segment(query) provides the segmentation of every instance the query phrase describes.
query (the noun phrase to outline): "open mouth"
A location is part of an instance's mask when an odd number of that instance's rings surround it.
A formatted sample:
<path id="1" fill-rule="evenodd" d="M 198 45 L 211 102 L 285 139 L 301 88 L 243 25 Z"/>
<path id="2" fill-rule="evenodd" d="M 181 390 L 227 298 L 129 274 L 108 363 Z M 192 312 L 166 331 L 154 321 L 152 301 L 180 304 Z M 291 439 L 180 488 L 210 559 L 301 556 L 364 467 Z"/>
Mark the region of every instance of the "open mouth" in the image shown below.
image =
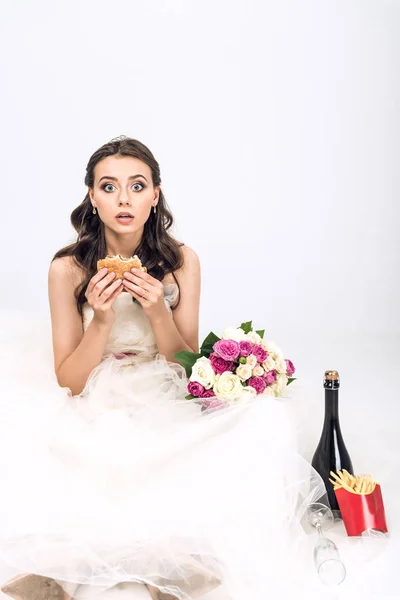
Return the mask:
<path id="1" fill-rule="evenodd" d="M 119 213 L 116 217 L 118 221 L 126 222 L 130 221 L 135 217 L 129 213 Z"/>

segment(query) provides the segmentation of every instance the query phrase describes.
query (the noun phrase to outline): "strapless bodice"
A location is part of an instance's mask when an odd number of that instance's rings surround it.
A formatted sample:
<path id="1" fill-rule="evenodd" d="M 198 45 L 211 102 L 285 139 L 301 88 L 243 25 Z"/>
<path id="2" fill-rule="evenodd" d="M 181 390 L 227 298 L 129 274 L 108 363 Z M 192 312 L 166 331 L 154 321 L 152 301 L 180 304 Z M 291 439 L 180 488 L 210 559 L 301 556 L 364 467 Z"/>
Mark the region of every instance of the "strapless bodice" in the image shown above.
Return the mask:
<path id="1" fill-rule="evenodd" d="M 158 351 L 155 337 L 149 320 L 145 314 L 139 302 L 133 302 L 131 294 L 124 292 L 118 296 L 113 305 L 116 314 L 116 318 L 112 327 L 107 345 L 105 351 L 105 355 L 110 354 L 117 354 L 127 352 L 131 352 L 138 355 L 151 356 L 156 355 Z M 164 284 L 164 300 L 170 313 L 171 307 L 174 303 L 179 293 L 179 289 L 176 283 Z M 83 307 L 83 326 L 85 331 L 93 317 L 93 309 L 86 303 Z"/>

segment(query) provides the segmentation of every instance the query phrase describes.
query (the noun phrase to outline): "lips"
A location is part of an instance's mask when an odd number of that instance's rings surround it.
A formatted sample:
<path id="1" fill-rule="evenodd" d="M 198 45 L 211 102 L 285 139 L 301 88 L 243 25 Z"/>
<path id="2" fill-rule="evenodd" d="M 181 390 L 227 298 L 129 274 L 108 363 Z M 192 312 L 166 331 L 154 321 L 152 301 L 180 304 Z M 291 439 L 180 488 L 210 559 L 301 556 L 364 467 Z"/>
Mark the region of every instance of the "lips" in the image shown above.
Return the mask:
<path id="1" fill-rule="evenodd" d="M 125 225 L 126 225 L 132 222 L 134 218 L 132 214 L 128 212 L 121 212 L 116 215 L 116 219 L 120 224 Z"/>

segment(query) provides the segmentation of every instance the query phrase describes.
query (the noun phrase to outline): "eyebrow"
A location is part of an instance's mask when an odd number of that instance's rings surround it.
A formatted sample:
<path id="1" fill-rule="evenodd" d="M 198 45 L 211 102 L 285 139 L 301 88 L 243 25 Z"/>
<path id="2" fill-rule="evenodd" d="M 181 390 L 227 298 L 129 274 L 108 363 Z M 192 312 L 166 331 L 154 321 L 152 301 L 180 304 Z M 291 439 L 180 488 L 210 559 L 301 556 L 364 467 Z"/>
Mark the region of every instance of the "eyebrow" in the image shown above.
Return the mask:
<path id="1" fill-rule="evenodd" d="M 136 174 L 128 177 L 128 180 L 131 180 L 136 178 L 141 177 L 147 181 L 146 177 L 144 175 L 140 174 Z M 119 180 L 115 177 L 109 176 L 102 176 L 104 177 L 100 178 L 99 183 L 104 179 L 108 179 L 110 180 L 117 181 Z"/>

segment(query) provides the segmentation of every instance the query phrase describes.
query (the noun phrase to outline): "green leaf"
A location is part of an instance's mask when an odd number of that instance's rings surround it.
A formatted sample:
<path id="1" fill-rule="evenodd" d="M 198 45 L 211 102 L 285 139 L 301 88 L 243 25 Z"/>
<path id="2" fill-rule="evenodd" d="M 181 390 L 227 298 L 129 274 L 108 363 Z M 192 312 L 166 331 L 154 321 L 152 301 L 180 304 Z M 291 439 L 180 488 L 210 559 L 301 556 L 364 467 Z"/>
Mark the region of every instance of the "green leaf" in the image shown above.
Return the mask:
<path id="1" fill-rule="evenodd" d="M 206 356 L 207 356 L 213 352 L 213 345 L 221 339 L 215 334 L 216 333 L 210 332 L 203 342 L 201 346 L 200 351 L 201 355 Z"/>
<path id="2" fill-rule="evenodd" d="M 240 327 L 246 334 L 252 331 L 252 321 L 248 321 L 250 322 L 245 322 L 240 325 Z"/>
<path id="3" fill-rule="evenodd" d="M 196 397 L 190 394 L 186 396 L 185 395 L 185 399 L 190 400 L 192 400 Z"/>
<path id="4" fill-rule="evenodd" d="M 189 378 L 191 374 L 192 368 L 196 362 L 202 355 L 202 354 L 190 352 L 191 351 L 182 351 L 177 353 L 172 356 L 181 364 L 182 364 L 185 369 L 187 377 Z"/>
<path id="5" fill-rule="evenodd" d="M 291 383 L 297 379 L 298 378 L 288 378 L 288 382 L 287 385 L 291 385 L 289 384 Z"/>
<path id="6" fill-rule="evenodd" d="M 265 333 L 265 330 L 256 330 L 256 332 L 259 336 L 260 335 L 261 338 L 263 338 Z"/>

